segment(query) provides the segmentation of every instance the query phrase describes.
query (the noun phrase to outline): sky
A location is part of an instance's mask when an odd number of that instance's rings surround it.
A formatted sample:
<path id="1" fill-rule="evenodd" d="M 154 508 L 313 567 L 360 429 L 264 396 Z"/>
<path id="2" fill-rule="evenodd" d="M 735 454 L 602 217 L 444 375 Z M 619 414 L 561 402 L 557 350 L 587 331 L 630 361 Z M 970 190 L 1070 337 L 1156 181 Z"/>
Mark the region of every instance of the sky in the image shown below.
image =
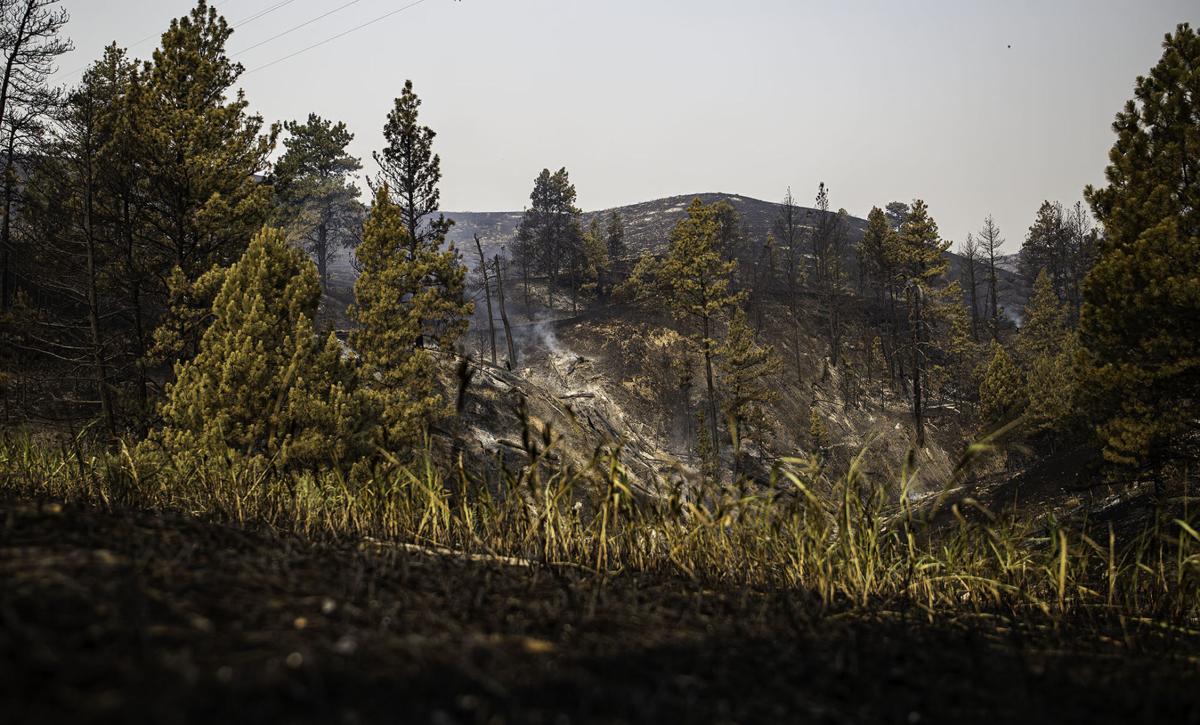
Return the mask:
<path id="1" fill-rule="evenodd" d="M 253 109 L 269 122 L 304 118 L 311 112 L 346 123 L 357 136 L 350 149 L 373 172 L 372 151 L 382 145 L 382 123 L 407 78 L 422 99 L 421 119 L 438 133 L 434 149 L 442 156 L 442 208 L 461 211 L 521 210 L 540 169 L 567 166 L 585 211 L 674 195 L 718 191 L 778 201 L 790 185 L 799 203 L 810 204 L 820 181 L 831 187 L 831 204 L 861 217 L 892 200 L 926 199 L 944 238 L 959 242 L 992 213 L 1015 252 L 1043 198 L 1073 204 L 1086 184 L 1103 184 L 1113 116 L 1131 96 L 1135 79 L 1159 60 L 1163 36 L 1182 21 L 1200 26 L 1200 4 L 1192 0 L 927 0 L 436 0 L 219 0 L 213 3 L 236 27 L 227 49 L 247 70 L 239 81 Z M 188 12 L 195 0 L 62 0 L 72 17 L 67 30 L 77 49 L 63 59 L 56 81 L 69 85 L 114 40 L 137 57 L 148 58 L 171 18 Z"/>

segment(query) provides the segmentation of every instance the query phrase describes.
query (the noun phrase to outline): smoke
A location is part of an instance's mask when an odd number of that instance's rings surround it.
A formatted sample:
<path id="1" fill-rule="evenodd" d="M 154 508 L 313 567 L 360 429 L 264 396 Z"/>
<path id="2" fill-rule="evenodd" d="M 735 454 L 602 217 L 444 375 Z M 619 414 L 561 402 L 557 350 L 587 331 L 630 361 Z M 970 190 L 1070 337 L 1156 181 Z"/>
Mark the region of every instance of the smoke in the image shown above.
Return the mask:
<path id="1" fill-rule="evenodd" d="M 554 328 L 555 318 L 547 316 L 536 318 L 532 321 L 515 325 L 513 330 L 514 338 L 514 343 L 523 353 L 525 357 L 543 351 L 553 357 L 558 358 L 572 354 L 571 350 L 566 347 L 559 339 Z"/>
<path id="2" fill-rule="evenodd" d="M 552 322 L 547 320 L 537 321 L 532 328 L 531 333 L 541 345 L 552 355 L 556 357 L 560 357 L 571 352 L 561 344 L 552 325 Z"/>

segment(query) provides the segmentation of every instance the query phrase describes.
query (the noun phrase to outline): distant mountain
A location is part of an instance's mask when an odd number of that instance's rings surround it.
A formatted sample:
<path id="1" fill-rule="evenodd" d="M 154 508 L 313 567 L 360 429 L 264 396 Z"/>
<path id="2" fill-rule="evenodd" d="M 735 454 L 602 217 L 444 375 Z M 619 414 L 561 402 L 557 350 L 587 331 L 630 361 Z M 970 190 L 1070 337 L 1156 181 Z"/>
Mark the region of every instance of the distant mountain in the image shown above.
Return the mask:
<path id="1" fill-rule="evenodd" d="M 684 216 L 690 203 L 697 198 L 707 204 L 722 200 L 730 202 L 740 214 L 749 238 L 763 240 L 771 229 L 778 214 L 780 204 L 734 194 L 708 192 L 670 197 L 618 207 L 586 212 L 582 215 L 585 227 L 596 216 L 604 224 L 615 209 L 622 216 L 626 234 L 626 242 L 632 253 L 639 254 L 648 251 L 660 251 L 665 245 L 671 229 Z M 445 212 L 446 216 L 456 221 L 449 237 L 468 258 L 474 247 L 474 234 L 478 234 L 491 255 L 512 242 L 522 216 L 522 212 Z M 866 227 L 866 220 L 850 217 L 850 238 L 852 242 L 860 238 Z M 816 210 L 799 206 L 802 226 L 810 216 L 815 221 Z"/>

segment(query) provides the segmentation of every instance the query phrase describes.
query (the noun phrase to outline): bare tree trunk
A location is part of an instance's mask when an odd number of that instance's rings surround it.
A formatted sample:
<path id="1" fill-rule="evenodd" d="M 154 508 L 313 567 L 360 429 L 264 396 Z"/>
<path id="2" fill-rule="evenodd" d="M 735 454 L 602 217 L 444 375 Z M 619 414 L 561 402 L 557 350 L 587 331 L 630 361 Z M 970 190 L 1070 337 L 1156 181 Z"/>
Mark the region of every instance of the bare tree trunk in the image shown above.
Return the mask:
<path id="1" fill-rule="evenodd" d="M 991 328 L 993 339 L 998 339 L 998 305 L 997 280 L 995 260 L 995 254 L 992 250 L 989 254 L 989 297 Z"/>
<path id="2" fill-rule="evenodd" d="M 481 273 L 483 276 L 490 343 L 491 361 L 492 365 L 497 365 L 497 355 L 496 338 L 491 297 L 490 283 L 487 268 L 487 262 L 482 250 L 481 241 L 478 234 L 474 234 L 474 239 L 478 254 Z"/>
<path id="3" fill-rule="evenodd" d="M 506 311 L 504 291 L 503 265 L 498 255 L 494 258 L 497 274 L 497 292 L 501 318 L 505 333 L 508 352 L 508 361 L 507 366 L 509 370 L 514 369 L 517 365 L 517 358 L 510 325 Z"/>
<path id="4" fill-rule="evenodd" d="M 12 303 L 13 287 L 11 276 L 10 237 L 10 219 L 12 200 L 13 166 L 16 126 L 11 124 L 3 171 L 4 177 L 4 194 L 3 229 L 0 235 L 0 302 L 0 309 L 8 309 Z M 0 125 L 8 119 L 8 104 L 13 72 L 21 46 L 26 41 L 25 28 L 33 9 L 31 1 L 27 3 L 15 35 L 9 39 L 14 45 L 8 49 L 8 56 L 0 83 Z"/>

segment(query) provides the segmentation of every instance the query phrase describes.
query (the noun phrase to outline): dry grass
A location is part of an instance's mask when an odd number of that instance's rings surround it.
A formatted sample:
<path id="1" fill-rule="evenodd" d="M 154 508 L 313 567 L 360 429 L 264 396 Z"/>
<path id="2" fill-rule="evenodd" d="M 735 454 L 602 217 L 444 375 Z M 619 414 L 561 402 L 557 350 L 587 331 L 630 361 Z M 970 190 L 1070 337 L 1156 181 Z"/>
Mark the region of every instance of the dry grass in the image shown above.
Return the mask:
<path id="1" fill-rule="evenodd" d="M 503 557 L 609 573 L 625 570 L 684 575 L 709 585 L 805 589 L 819 608 L 923 609 L 929 613 L 973 613 L 1062 618 L 1084 616 L 1131 618 L 1191 630 L 1200 612 L 1200 538 L 1195 521 L 1159 517 L 1144 531 L 1121 537 L 1112 527 L 1064 526 L 1051 519 L 1000 517 L 971 502 L 942 511 L 936 527 L 937 503 L 916 509 L 908 493 L 916 471 L 902 466 L 895 481 L 868 481 L 856 463 L 835 477 L 804 460 L 783 460 L 765 489 L 713 485 L 701 496 L 636 497 L 617 450 L 600 448 L 589 466 L 579 471 L 553 464 L 554 439 L 526 432 L 527 465 L 484 483 L 470 476 L 462 465 L 440 466 L 427 451 L 405 461 L 393 459 L 352 477 L 339 471 L 283 477 L 266 466 L 219 459 L 151 468 L 124 448 L 118 454 L 90 451 L 83 446 L 50 448 L 21 437 L 0 442 L 0 488 L 25 496 L 180 511 L 225 521 L 263 525 L 314 538 L 365 538 L 451 550 L 472 556 Z"/>

